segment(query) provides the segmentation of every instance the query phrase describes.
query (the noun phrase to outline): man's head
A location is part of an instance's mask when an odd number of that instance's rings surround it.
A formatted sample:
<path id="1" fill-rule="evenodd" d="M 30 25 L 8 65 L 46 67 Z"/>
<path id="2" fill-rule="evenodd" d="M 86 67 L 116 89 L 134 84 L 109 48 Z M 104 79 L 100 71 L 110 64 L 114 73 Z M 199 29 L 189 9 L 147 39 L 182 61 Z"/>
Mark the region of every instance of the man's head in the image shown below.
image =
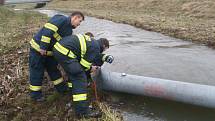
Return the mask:
<path id="1" fill-rule="evenodd" d="M 97 41 L 100 41 L 101 46 L 100 44 L 101 48 L 101 52 L 102 52 L 108 49 L 109 47 L 109 41 L 105 38 L 101 38 Z"/>
<path id="2" fill-rule="evenodd" d="M 71 16 L 71 23 L 74 28 L 78 27 L 82 21 L 83 21 L 85 17 L 84 17 L 83 13 L 79 12 L 80 11 L 76 11 L 72 13 Z"/>

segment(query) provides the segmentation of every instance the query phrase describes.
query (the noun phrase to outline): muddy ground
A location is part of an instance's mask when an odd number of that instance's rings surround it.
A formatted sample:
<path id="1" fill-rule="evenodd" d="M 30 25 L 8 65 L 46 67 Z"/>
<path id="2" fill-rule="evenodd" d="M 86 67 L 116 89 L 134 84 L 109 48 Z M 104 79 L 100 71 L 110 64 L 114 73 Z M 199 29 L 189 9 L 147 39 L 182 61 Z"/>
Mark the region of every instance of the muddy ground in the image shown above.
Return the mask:
<path id="1" fill-rule="evenodd" d="M 62 96 L 55 92 L 53 88 L 53 84 L 46 78 L 44 79 L 43 92 L 47 99 L 47 101 L 43 103 L 36 103 L 30 100 L 29 96 L 28 69 L 28 61 L 29 43 L 34 33 L 38 31 L 38 29 L 42 27 L 47 20 L 47 16 L 34 12 L 15 11 L 4 7 L 0 6 L 0 68 L 0 121 L 69 121 L 78 120 L 74 118 L 74 112 L 72 109 L 71 97 L 67 95 Z M 102 118 L 98 119 L 88 119 L 89 121 L 98 120 L 104 120 L 111 121 L 115 120 L 120 121 L 122 119 L 118 112 L 116 111 L 105 101 L 97 103 L 94 101 L 93 105 L 95 105 L 99 111 L 101 109 L 104 114 Z M 81 120 L 86 120 L 85 118 Z"/>
<path id="2" fill-rule="evenodd" d="M 83 12 L 87 15 L 110 20 L 117 22 L 128 24 L 151 31 L 157 32 L 174 37 L 198 43 L 205 44 L 211 47 L 215 47 L 215 4 L 214 0 L 206 0 L 208 1 L 202 0 L 54 0 L 46 6 L 50 9 L 55 9 L 65 11 L 73 11 L 78 10 Z"/>

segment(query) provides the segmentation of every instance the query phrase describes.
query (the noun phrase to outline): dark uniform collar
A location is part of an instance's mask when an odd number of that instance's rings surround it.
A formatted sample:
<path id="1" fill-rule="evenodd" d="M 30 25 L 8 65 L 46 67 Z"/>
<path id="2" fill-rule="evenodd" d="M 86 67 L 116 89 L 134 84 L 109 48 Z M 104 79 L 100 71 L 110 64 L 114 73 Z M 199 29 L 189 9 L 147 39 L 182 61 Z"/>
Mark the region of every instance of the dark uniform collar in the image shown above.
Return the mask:
<path id="1" fill-rule="evenodd" d="M 71 25 L 71 16 L 70 16 L 68 17 L 67 18 L 67 24 L 70 25 L 72 29 L 75 29 L 75 27 L 73 27 L 72 23 Z"/>
<path id="2" fill-rule="evenodd" d="M 96 40 L 94 39 L 95 42 L 99 48 L 101 54 L 103 51 L 103 47 L 100 39 Z"/>

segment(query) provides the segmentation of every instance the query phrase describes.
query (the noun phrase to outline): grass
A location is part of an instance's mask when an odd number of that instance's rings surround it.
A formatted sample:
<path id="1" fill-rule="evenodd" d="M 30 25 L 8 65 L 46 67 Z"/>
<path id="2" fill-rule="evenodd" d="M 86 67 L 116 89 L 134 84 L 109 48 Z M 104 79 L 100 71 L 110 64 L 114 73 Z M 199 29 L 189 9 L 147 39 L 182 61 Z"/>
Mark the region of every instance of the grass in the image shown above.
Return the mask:
<path id="1" fill-rule="evenodd" d="M 113 110 L 108 106 L 106 105 L 108 104 L 102 103 L 97 104 L 99 105 L 100 109 L 102 109 L 102 113 L 103 111 L 105 115 L 103 115 L 102 120 L 105 121 L 120 121 L 124 119 L 120 116 L 120 113 L 115 110 Z"/>
<path id="2" fill-rule="evenodd" d="M 17 49 L 21 47 L 21 46 L 28 45 L 29 40 L 30 40 L 33 35 L 43 24 L 47 19 L 47 17 L 38 13 L 34 12 L 29 12 L 29 13 L 21 11 L 14 11 L 1 6 L 0 7 L 0 31 L 0 53 L 7 53 L 8 51 Z"/>
<path id="3" fill-rule="evenodd" d="M 65 11 L 73 11 L 78 10 L 83 12 L 87 15 L 110 20 L 117 22 L 128 24 L 151 31 L 155 31 L 167 35 L 174 37 L 183 39 L 189 41 L 209 45 L 207 46 L 215 47 L 215 4 L 214 0 L 206 0 L 208 1 L 202 0 L 54 0 L 46 6 L 50 9 L 55 9 Z"/>

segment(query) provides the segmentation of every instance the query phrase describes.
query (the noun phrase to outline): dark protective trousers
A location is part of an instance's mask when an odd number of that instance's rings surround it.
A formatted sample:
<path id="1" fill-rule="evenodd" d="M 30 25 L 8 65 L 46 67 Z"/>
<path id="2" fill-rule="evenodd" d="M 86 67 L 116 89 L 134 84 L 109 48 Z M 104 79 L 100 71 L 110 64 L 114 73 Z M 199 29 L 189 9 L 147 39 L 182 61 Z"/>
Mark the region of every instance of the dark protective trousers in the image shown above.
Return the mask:
<path id="1" fill-rule="evenodd" d="M 87 85 L 87 77 L 84 68 L 82 67 L 77 59 L 73 59 L 68 57 L 68 56 L 63 55 L 59 52 L 57 50 L 53 49 L 53 53 L 55 58 L 60 64 L 63 68 L 67 74 L 70 82 L 72 83 L 72 88 L 71 92 L 73 100 L 73 102 L 76 114 L 78 115 L 82 115 L 87 113 L 89 107 L 89 103 L 87 98 L 88 94 Z"/>
<path id="2" fill-rule="evenodd" d="M 53 56 L 41 56 L 40 53 L 31 48 L 30 50 L 29 57 L 29 63 L 30 79 L 29 77 L 30 83 L 30 94 L 31 98 L 36 99 L 41 98 L 42 94 L 41 87 L 42 87 L 42 83 L 44 75 L 44 71 L 46 70 L 47 71 L 50 78 L 53 82 L 58 92 L 64 92 L 67 88 L 66 83 L 64 82 L 61 74 L 57 67 L 58 63 L 54 58 Z"/>

